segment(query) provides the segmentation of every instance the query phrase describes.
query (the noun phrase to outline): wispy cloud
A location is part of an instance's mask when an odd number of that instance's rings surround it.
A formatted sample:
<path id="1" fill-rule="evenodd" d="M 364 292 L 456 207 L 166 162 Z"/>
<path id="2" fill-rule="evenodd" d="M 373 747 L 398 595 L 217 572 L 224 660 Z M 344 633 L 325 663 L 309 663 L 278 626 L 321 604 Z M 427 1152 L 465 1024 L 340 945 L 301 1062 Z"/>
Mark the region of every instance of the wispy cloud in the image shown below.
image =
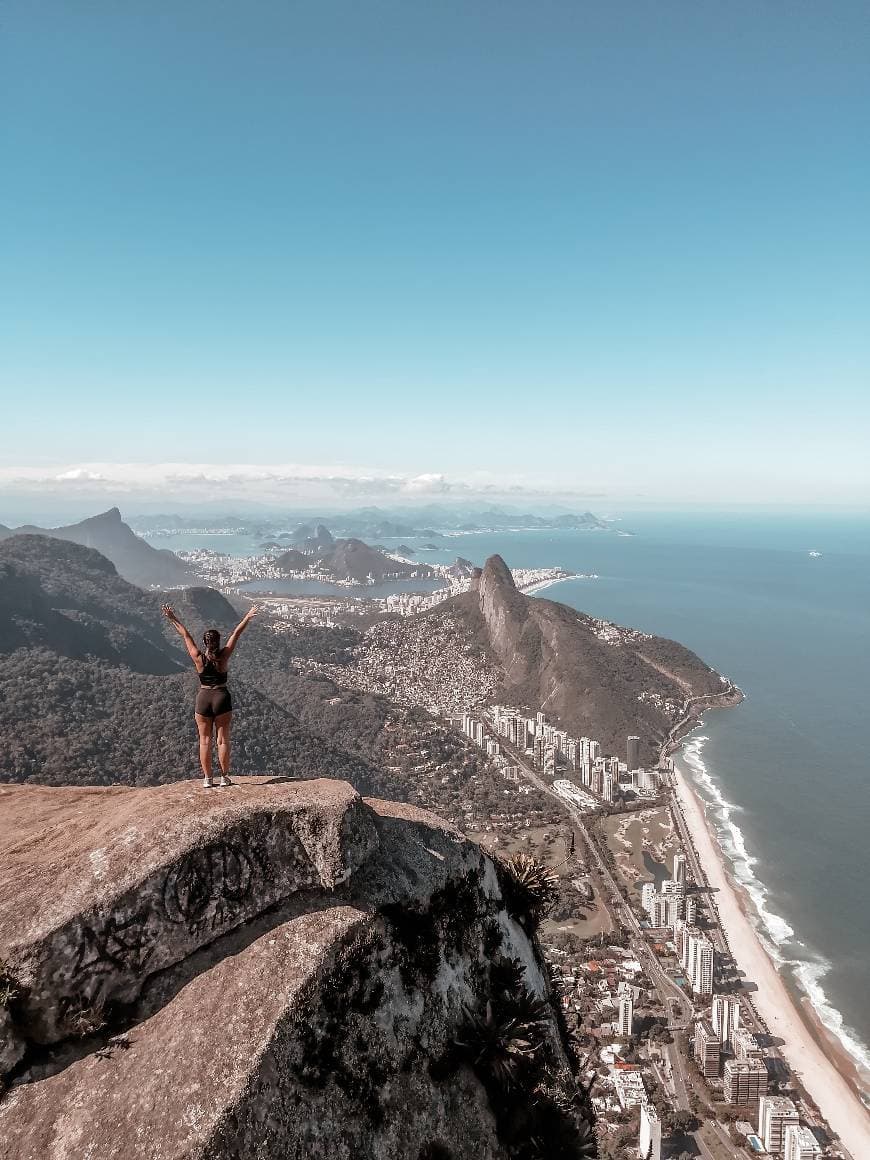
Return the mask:
<path id="1" fill-rule="evenodd" d="M 507 478 L 481 472 L 462 478 L 435 471 L 412 473 L 356 467 L 288 464 L 266 465 L 187 463 L 79 463 L 37 467 L 0 467 L 0 488 L 8 496 L 32 495 L 102 499 L 127 497 L 143 501 L 164 499 L 178 501 L 241 500 L 292 505 L 302 502 L 383 498 L 396 500 L 428 497 L 481 498 L 502 496 L 533 497 L 595 494 L 590 489 L 551 479 Z"/>

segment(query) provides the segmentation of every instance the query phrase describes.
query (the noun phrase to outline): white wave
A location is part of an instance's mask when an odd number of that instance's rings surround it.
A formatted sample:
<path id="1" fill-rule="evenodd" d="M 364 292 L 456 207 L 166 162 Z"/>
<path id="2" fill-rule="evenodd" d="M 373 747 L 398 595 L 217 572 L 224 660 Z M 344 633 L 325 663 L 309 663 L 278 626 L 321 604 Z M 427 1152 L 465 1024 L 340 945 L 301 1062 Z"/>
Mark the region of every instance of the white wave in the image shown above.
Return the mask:
<path id="1" fill-rule="evenodd" d="M 841 1013 L 829 1001 L 820 981 L 830 970 L 832 965 L 829 961 L 818 958 L 813 960 L 801 959 L 788 960 L 788 965 L 792 970 L 799 984 L 807 995 L 825 1027 L 834 1034 L 863 1071 L 870 1075 L 870 1050 L 846 1024 Z"/>
<path id="2" fill-rule="evenodd" d="M 716 827 L 718 840 L 731 865 L 734 877 L 750 896 L 762 926 L 760 932 L 769 951 L 778 963 L 786 961 L 780 947 L 794 937 L 794 930 L 784 918 L 771 910 L 768 905 L 769 890 L 753 871 L 759 860 L 748 851 L 744 834 L 733 819 L 733 815 L 740 812 L 739 807 L 727 800 L 711 776 L 702 756 L 704 746 L 708 739 L 704 734 L 692 737 L 684 746 L 683 757 L 708 806 Z"/>
<path id="3" fill-rule="evenodd" d="M 795 939 L 795 930 L 786 920 L 768 907 L 769 890 L 753 871 L 759 860 L 748 851 L 743 833 L 732 819 L 733 814 L 741 812 L 739 807 L 727 801 L 711 775 L 703 759 L 703 749 L 709 737 L 695 734 L 686 740 L 680 754 L 704 800 L 708 815 L 713 819 L 719 843 L 731 866 L 734 878 L 750 897 L 757 915 L 756 929 L 764 945 L 777 965 L 790 967 L 797 982 L 809 999 L 825 1027 L 837 1037 L 858 1066 L 870 1072 L 870 1051 L 846 1025 L 841 1013 L 830 1004 L 819 982 L 831 968 L 831 963 L 818 956 L 803 958 L 788 958 L 783 949 L 786 944 L 804 947 L 803 943 Z"/>

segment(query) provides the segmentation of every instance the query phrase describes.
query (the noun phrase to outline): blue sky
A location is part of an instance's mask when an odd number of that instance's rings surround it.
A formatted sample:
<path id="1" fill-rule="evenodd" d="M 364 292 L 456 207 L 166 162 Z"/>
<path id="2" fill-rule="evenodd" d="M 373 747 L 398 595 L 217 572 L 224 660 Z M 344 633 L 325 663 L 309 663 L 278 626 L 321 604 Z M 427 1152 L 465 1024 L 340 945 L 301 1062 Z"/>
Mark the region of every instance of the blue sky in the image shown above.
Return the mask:
<path id="1" fill-rule="evenodd" d="M 0 15 L 0 264 L 1 486 L 7 489 L 173 490 L 180 476 L 256 490 L 258 471 L 289 494 L 299 479 L 395 479 L 415 493 L 505 487 L 643 502 L 657 500 L 870 503 L 866 454 L 870 429 L 870 10 L 865 3 L 481 3 L 197 2 L 6 3 Z"/>

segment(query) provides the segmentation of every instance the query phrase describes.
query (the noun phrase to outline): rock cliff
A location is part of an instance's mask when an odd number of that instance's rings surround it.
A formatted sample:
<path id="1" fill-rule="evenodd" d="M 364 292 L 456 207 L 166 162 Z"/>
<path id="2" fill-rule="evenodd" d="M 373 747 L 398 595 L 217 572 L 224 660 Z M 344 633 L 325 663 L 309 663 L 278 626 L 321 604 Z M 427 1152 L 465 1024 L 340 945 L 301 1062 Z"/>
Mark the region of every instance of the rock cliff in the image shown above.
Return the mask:
<path id="1" fill-rule="evenodd" d="M 565 1068 L 571 1061 L 532 933 L 530 904 L 514 881 L 450 825 L 411 807 L 362 798 L 345 782 L 246 778 L 230 790 L 206 792 L 187 782 L 150 789 L 0 787 L 0 1068 L 8 1088 L 0 1104 L 0 1155 L 6 1160 L 241 1158 L 431 1160 L 594 1155 L 594 1141 L 584 1120 L 583 1092 Z"/>

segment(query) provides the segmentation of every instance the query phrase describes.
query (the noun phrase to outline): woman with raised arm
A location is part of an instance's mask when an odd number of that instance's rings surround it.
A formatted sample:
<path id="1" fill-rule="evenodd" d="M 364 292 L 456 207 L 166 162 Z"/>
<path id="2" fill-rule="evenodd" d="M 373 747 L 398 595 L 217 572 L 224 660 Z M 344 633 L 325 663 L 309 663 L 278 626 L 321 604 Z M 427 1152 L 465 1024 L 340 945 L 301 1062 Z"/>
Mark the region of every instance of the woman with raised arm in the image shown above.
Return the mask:
<path id="1" fill-rule="evenodd" d="M 256 613 L 256 608 L 252 607 L 228 637 L 226 644 L 221 648 L 219 631 L 211 627 L 203 633 L 204 652 L 198 648 L 190 633 L 177 617 L 170 605 L 164 604 L 161 610 L 182 638 L 199 676 L 201 686 L 195 702 L 195 718 L 199 735 L 199 752 L 204 788 L 213 788 L 212 771 L 213 729 L 217 730 L 217 744 L 221 775 L 218 786 L 230 786 L 230 734 L 232 715 L 232 701 L 227 685 L 228 663 L 242 633 Z"/>

